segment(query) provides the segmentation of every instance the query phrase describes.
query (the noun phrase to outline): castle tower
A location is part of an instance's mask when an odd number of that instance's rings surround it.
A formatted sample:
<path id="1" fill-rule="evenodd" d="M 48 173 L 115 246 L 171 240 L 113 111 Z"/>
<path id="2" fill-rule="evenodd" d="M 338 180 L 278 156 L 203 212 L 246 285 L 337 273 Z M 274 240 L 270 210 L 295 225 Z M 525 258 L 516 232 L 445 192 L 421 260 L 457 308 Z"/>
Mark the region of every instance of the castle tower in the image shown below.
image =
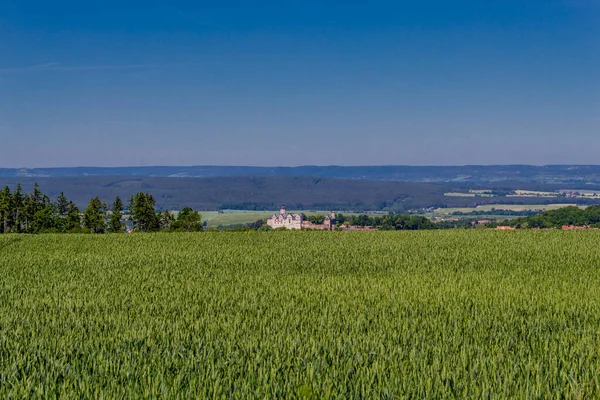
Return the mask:
<path id="1" fill-rule="evenodd" d="M 330 215 L 331 216 L 326 217 L 324 223 L 327 229 L 331 231 L 334 228 L 335 224 L 335 213 L 333 210 Z"/>
<path id="2" fill-rule="evenodd" d="M 286 210 L 285 205 L 282 205 L 280 209 L 280 214 L 284 215 L 285 213 L 286 215 Z"/>

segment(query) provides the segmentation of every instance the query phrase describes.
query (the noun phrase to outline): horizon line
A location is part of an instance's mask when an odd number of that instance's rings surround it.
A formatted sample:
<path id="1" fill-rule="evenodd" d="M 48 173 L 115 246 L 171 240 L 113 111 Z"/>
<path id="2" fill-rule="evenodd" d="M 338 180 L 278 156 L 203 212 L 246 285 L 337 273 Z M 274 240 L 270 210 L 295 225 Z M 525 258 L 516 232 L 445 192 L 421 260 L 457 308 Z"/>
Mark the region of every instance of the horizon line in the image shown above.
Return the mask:
<path id="1" fill-rule="evenodd" d="M 432 167 L 443 168 L 470 167 L 505 167 L 512 166 L 535 167 L 543 168 L 544 167 L 600 167 L 600 164 L 527 164 L 515 163 L 513 164 L 417 164 L 377 164 L 347 165 L 325 164 L 321 165 L 317 164 L 293 165 L 238 165 L 228 164 L 218 165 L 214 164 L 182 165 L 135 165 L 113 166 L 100 166 L 96 165 L 92 166 L 62 166 L 40 167 L 0 167 L 0 170 L 40 170 L 63 169 L 116 169 L 139 168 L 279 168 L 283 169 L 304 168 L 355 168 L 378 167 L 397 167 L 420 168 L 428 168 Z"/>

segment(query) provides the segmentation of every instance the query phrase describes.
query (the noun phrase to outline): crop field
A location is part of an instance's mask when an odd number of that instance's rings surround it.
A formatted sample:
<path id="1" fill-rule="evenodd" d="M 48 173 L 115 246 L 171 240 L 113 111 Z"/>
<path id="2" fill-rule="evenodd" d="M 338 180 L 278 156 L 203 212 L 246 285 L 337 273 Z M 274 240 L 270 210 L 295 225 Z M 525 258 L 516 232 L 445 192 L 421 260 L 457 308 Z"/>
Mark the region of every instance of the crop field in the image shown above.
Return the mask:
<path id="1" fill-rule="evenodd" d="M 367 398 L 600 398 L 600 231 L 519 231 L 511 232 L 460 230 L 456 231 L 355 232 L 216 232 L 169 234 L 0 236 L 0 398 Z"/>
<path id="2" fill-rule="evenodd" d="M 220 225 L 234 225 L 251 223 L 261 219 L 265 219 L 277 212 L 267 212 L 269 211 L 261 212 L 250 211 L 248 212 L 229 212 L 216 215 L 209 219 L 208 220 L 208 227 L 216 227 Z"/>
<path id="3" fill-rule="evenodd" d="M 448 208 L 439 208 L 435 211 L 436 215 L 441 215 L 450 214 L 456 212 L 468 213 L 477 211 L 486 212 L 495 210 L 520 211 L 546 211 L 558 209 L 570 206 L 576 206 L 576 204 L 551 204 L 529 205 L 507 204 L 489 204 L 487 205 L 479 205 L 476 207 Z M 584 209 L 584 206 L 579 207 Z"/>

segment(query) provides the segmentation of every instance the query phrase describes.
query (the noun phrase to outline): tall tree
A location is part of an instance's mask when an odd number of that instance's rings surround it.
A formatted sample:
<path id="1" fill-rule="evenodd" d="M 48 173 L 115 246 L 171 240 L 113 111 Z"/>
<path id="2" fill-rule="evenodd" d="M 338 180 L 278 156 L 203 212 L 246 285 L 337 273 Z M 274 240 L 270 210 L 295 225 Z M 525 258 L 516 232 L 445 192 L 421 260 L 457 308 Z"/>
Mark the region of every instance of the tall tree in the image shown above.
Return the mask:
<path id="1" fill-rule="evenodd" d="M 65 227 L 67 231 L 73 231 L 77 230 L 81 228 L 81 215 L 79 208 L 70 200 L 68 207 L 67 215 L 65 221 Z"/>
<path id="2" fill-rule="evenodd" d="M 42 231 L 49 232 L 56 232 L 62 229 L 60 222 L 62 222 L 56 211 L 56 206 L 53 204 L 47 204 L 42 208 L 35 213 L 30 227 L 30 232 L 37 233 Z"/>
<path id="3" fill-rule="evenodd" d="M 123 203 L 120 197 L 118 195 L 112 205 L 111 211 L 112 213 L 110 217 L 109 224 L 109 231 L 114 233 L 123 232 L 123 226 L 121 222 L 121 213 L 123 210 Z"/>
<path id="4" fill-rule="evenodd" d="M 165 211 L 161 216 L 161 229 L 166 230 L 170 230 L 175 220 L 174 216 L 173 215 L 169 210 L 165 210 Z"/>
<path id="5" fill-rule="evenodd" d="M 91 233 L 103 233 L 105 228 L 105 214 L 104 210 L 102 206 L 102 201 L 98 197 L 94 197 L 96 198 L 91 199 L 84 213 L 83 220 L 84 226 L 88 228 Z"/>
<path id="6" fill-rule="evenodd" d="M 22 188 L 20 183 L 18 183 L 12 197 L 12 203 L 14 218 L 15 228 L 17 232 L 21 232 L 23 225 L 23 217 L 24 201 L 24 197 L 22 192 Z"/>
<path id="7" fill-rule="evenodd" d="M 160 230 L 160 220 L 155 211 L 155 200 L 151 194 L 139 192 L 130 199 L 130 210 L 134 225 L 136 230 L 143 232 L 154 232 Z"/>
<path id="8" fill-rule="evenodd" d="M 66 216 L 68 212 L 69 202 L 65 195 L 64 196 L 64 192 L 61 192 L 57 198 L 56 204 L 57 206 L 57 210 L 58 214 L 62 217 L 66 217 Z"/>
<path id="9" fill-rule="evenodd" d="M 0 216 L 2 219 L 2 231 L 3 233 L 7 232 L 9 227 L 9 223 L 11 219 L 13 210 L 12 207 L 12 198 L 10 190 L 7 185 L 1 193 L 0 191 Z"/>

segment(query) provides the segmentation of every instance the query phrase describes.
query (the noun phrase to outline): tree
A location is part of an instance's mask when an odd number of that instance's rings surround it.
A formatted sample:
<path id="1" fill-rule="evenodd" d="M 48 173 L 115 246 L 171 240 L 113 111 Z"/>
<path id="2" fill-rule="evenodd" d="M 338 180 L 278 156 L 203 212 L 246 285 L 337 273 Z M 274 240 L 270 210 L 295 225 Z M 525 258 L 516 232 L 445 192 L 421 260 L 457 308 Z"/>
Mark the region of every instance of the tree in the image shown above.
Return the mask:
<path id="1" fill-rule="evenodd" d="M 123 225 L 121 222 L 121 213 L 123 210 L 123 203 L 120 197 L 118 195 L 112 205 L 111 210 L 112 214 L 109 221 L 109 231 L 114 233 L 123 232 Z"/>
<path id="2" fill-rule="evenodd" d="M 21 232 L 23 221 L 23 216 L 22 216 L 24 205 L 24 197 L 22 193 L 22 188 L 20 183 L 18 183 L 12 197 L 12 204 L 14 216 L 14 221 L 17 232 Z"/>
<path id="3" fill-rule="evenodd" d="M 37 212 L 41 210 L 45 207 L 44 201 L 45 199 L 43 193 L 41 192 L 37 183 L 35 183 L 32 193 L 25 195 L 23 201 L 23 206 L 22 215 L 23 227 L 25 231 L 30 233 L 34 233 L 36 229 L 35 225 L 33 224 L 34 218 Z"/>
<path id="4" fill-rule="evenodd" d="M 104 210 L 102 206 L 102 201 L 98 197 L 94 197 L 96 198 L 91 199 L 84 213 L 83 220 L 84 226 L 89 229 L 91 233 L 103 233 L 105 228 L 105 215 Z"/>
<path id="5" fill-rule="evenodd" d="M 174 224 L 173 225 L 174 230 L 180 230 L 189 232 L 193 232 L 202 231 L 201 216 L 198 212 L 188 207 L 186 207 L 180 211 Z"/>
<path id="6" fill-rule="evenodd" d="M 68 206 L 67 215 L 65 221 L 65 227 L 67 231 L 76 231 L 81 229 L 81 215 L 79 208 L 71 201 Z"/>
<path id="7" fill-rule="evenodd" d="M 160 230 L 160 220 L 157 215 L 155 209 L 155 200 L 151 194 L 140 192 L 130 198 L 130 210 L 135 229 L 142 232 L 154 232 Z"/>
<path id="8" fill-rule="evenodd" d="M 65 195 L 64 196 L 64 192 L 61 192 L 57 198 L 57 202 L 56 202 L 58 214 L 62 217 L 66 217 L 66 216 L 68 212 L 69 202 Z"/>
<path id="9" fill-rule="evenodd" d="M 56 232 L 60 227 L 59 221 L 59 217 L 53 205 L 48 204 L 34 214 L 31 226 L 31 232 L 37 233 L 40 232 Z"/>
<path id="10" fill-rule="evenodd" d="M 326 216 L 320 215 L 312 215 L 308 217 L 308 221 L 316 225 L 319 225 L 324 223 L 325 217 Z"/>
<path id="11" fill-rule="evenodd" d="M 0 191 L 0 216 L 2 219 L 2 232 L 7 232 L 9 227 L 9 223 L 12 216 L 12 198 L 9 187 L 7 185 L 1 193 Z"/>
<path id="12" fill-rule="evenodd" d="M 173 215 L 169 210 L 165 210 L 165 211 L 161 216 L 160 221 L 161 229 L 166 230 L 170 230 L 172 226 L 175 221 L 175 219 Z"/>

